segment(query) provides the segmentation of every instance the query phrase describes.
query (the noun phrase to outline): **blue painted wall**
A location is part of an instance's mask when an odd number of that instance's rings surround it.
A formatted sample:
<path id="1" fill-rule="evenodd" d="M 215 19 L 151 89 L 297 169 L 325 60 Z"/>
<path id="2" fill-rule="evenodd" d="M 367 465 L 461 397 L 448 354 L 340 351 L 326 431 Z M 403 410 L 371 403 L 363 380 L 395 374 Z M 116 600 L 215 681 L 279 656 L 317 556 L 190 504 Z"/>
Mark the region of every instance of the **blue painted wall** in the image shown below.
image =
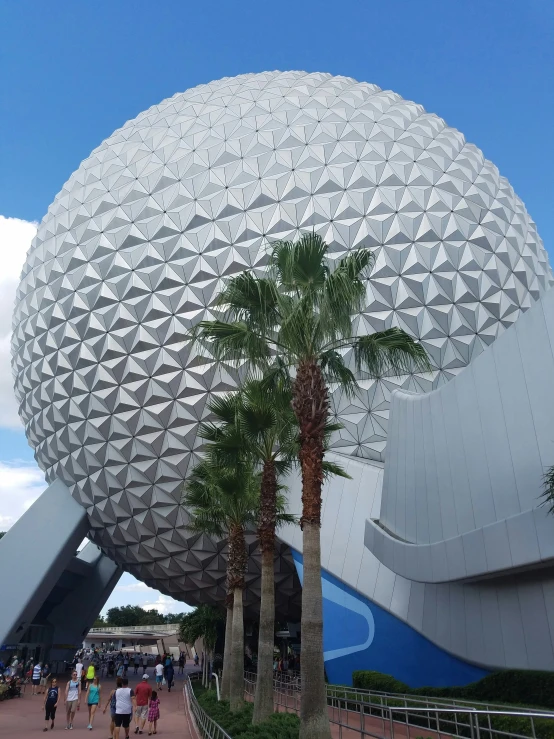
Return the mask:
<path id="1" fill-rule="evenodd" d="M 331 683 L 351 685 L 353 670 L 373 670 L 391 675 L 413 687 L 462 685 L 483 678 L 488 672 L 449 654 L 431 642 L 404 622 L 371 601 L 327 572 L 322 569 L 324 636 L 324 657 L 328 678 Z M 300 582 L 303 580 L 303 562 L 301 553 L 292 551 Z"/>

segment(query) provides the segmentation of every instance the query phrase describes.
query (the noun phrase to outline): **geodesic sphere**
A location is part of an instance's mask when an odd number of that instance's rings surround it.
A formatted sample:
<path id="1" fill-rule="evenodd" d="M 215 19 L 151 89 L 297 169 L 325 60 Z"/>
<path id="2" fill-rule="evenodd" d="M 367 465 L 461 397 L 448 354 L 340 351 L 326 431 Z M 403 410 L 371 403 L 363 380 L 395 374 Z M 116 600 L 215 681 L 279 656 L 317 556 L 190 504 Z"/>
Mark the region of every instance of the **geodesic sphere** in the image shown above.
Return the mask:
<path id="1" fill-rule="evenodd" d="M 362 381 L 362 389 L 355 402 L 333 393 L 334 409 L 345 427 L 332 442 L 337 451 L 381 460 L 386 441 L 389 394 L 394 386 L 428 391 L 460 370 L 526 309 L 551 282 L 551 271 L 534 224 L 509 184 L 479 150 L 437 116 L 395 94 L 349 78 L 299 72 L 272 72 L 227 78 L 175 95 L 129 121 L 91 153 L 59 193 L 39 228 L 24 269 L 14 317 L 13 362 L 21 416 L 38 461 L 50 480 L 59 476 L 89 513 L 93 539 L 136 575 L 175 595 L 196 588 L 215 599 L 223 565 L 218 545 L 190 536 L 178 500 L 189 462 L 199 444 L 195 435 L 210 393 L 235 387 L 234 371 L 191 356 L 185 338 L 193 323 L 213 316 L 210 307 L 225 278 L 249 267 L 263 271 L 270 242 L 314 229 L 329 243 L 333 259 L 360 245 L 375 249 L 376 264 L 367 288 L 366 308 L 354 321 L 360 335 L 398 325 L 420 340 L 437 368 L 432 375 Z"/>

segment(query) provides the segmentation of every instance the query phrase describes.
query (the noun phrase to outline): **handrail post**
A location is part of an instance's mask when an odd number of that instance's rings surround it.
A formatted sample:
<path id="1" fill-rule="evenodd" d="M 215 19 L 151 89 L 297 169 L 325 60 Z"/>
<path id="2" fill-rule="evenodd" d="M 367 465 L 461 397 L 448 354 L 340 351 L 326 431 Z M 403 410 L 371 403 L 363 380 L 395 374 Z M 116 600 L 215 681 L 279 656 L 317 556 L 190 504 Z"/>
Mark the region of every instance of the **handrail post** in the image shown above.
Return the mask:
<path id="1" fill-rule="evenodd" d="M 212 677 L 214 677 L 216 682 L 216 687 L 217 697 L 218 703 L 220 700 L 220 692 L 219 679 L 218 675 L 214 672 L 212 673 Z"/>

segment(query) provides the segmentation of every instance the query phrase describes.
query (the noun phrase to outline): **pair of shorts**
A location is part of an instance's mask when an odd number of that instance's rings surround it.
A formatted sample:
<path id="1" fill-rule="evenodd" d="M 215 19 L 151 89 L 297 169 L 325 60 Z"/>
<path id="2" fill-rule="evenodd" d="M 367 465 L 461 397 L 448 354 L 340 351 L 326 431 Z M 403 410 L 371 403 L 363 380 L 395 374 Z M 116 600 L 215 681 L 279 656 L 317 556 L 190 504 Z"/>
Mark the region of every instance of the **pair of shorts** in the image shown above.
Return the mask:
<path id="1" fill-rule="evenodd" d="M 98 705 L 98 701 L 97 701 L 90 703 L 92 702 L 87 703 L 88 706 L 96 705 L 96 706 Z"/>
<path id="2" fill-rule="evenodd" d="M 42 686 L 46 686 L 47 684 L 47 679 L 48 678 L 44 677 L 40 679 L 40 685 Z"/>
<path id="3" fill-rule="evenodd" d="M 148 705 L 137 705 L 135 713 L 136 720 L 143 719 L 147 720 L 146 719 L 148 715 Z"/>
<path id="4" fill-rule="evenodd" d="M 40 678 L 38 679 L 32 679 L 32 683 L 35 687 L 36 686 L 40 685 Z"/>
<path id="5" fill-rule="evenodd" d="M 129 728 L 131 719 L 131 714 L 117 714 L 117 712 L 114 716 L 114 723 L 115 727 Z"/>
<path id="6" fill-rule="evenodd" d="M 156 683 L 158 684 L 162 684 L 163 678 L 163 676 L 156 676 Z"/>
<path id="7" fill-rule="evenodd" d="M 71 713 L 75 713 L 77 709 L 78 700 L 76 699 L 77 700 L 67 701 L 66 704 L 66 711 Z"/>
<path id="8" fill-rule="evenodd" d="M 49 706 L 51 705 L 46 704 L 45 709 L 45 721 L 49 721 L 49 720 L 53 721 L 55 720 L 56 710 L 56 706 L 54 705 Z"/>

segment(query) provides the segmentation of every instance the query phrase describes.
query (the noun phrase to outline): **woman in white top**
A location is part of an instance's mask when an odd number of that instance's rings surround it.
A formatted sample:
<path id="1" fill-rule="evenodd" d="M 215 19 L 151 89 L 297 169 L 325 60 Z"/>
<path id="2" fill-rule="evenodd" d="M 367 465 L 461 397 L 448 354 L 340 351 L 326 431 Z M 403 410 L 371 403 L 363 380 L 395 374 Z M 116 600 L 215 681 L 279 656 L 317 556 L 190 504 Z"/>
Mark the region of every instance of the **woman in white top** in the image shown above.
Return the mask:
<path id="1" fill-rule="evenodd" d="M 66 729 L 73 729 L 73 722 L 76 710 L 80 710 L 81 694 L 81 685 L 76 672 L 74 669 L 71 680 L 66 685 L 65 697 L 67 721 Z"/>

